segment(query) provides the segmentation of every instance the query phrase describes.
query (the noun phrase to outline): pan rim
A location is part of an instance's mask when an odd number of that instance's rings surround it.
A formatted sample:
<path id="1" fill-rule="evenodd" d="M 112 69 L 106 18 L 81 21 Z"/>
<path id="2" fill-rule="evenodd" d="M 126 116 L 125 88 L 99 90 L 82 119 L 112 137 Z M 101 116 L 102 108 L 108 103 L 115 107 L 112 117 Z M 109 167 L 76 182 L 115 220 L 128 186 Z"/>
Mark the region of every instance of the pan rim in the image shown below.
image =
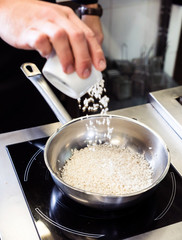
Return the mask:
<path id="1" fill-rule="evenodd" d="M 128 117 L 119 115 L 109 114 L 96 114 L 92 115 L 88 115 L 77 118 L 74 119 L 66 123 L 57 129 L 58 130 L 51 135 L 46 143 L 44 153 L 44 160 L 47 167 L 51 175 L 53 175 L 55 179 L 59 182 L 60 182 L 68 188 L 72 190 L 76 191 L 82 194 L 90 195 L 95 196 L 102 198 L 111 198 L 109 199 L 118 198 L 122 198 L 135 197 L 138 195 L 145 193 L 154 188 L 164 179 L 168 172 L 170 167 L 171 161 L 171 157 L 169 149 L 167 145 L 161 136 L 155 131 L 151 128 L 145 124 L 135 119 Z M 75 122 L 86 119 L 95 118 L 99 118 L 97 117 L 102 118 L 106 117 L 107 118 L 116 118 L 126 120 L 134 123 L 148 130 L 153 134 L 161 141 L 163 146 L 167 153 L 167 162 L 166 166 L 164 170 L 161 174 L 152 184 L 147 187 L 142 189 L 142 190 L 130 193 L 123 194 L 119 195 L 112 195 L 96 193 L 84 190 L 74 187 L 70 185 L 65 182 L 60 178 L 57 175 L 52 169 L 47 158 L 47 152 L 50 145 L 52 141 L 55 137 L 58 134 L 67 126 Z"/>

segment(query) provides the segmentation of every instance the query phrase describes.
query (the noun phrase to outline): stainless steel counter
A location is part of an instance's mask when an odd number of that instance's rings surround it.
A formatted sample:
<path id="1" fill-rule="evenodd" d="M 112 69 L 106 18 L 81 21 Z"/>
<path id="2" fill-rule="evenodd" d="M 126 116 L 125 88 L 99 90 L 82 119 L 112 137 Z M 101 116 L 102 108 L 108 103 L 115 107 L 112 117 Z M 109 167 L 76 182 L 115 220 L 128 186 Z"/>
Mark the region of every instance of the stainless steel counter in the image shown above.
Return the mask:
<path id="1" fill-rule="evenodd" d="M 162 117 L 167 120 L 168 123 L 181 138 L 182 138 L 182 106 L 177 100 L 178 98 L 182 96 L 182 86 L 178 86 L 178 87 L 167 89 L 150 93 L 150 102 Z"/>
<path id="2" fill-rule="evenodd" d="M 12 144 L 49 136 L 60 126 L 60 122 L 47 125 L 28 129 L 2 134 L 0 136 L 0 235 L 2 235 L 2 240 L 36 240 L 40 239 L 37 232 L 32 218 L 29 212 L 29 209 L 27 205 L 16 175 L 6 150 L 6 145 Z M 117 114 L 137 119 L 147 125 L 160 134 L 168 146 L 171 154 L 171 161 L 181 175 L 182 173 L 182 142 L 180 138 L 150 104 L 146 104 L 140 106 L 124 109 L 112 112 L 112 114 Z M 182 240 L 182 222 L 140 235 L 129 239 L 140 240 L 144 239 L 149 240 L 154 240 L 158 238 L 161 240 L 169 240 L 173 239 L 178 240 Z"/>

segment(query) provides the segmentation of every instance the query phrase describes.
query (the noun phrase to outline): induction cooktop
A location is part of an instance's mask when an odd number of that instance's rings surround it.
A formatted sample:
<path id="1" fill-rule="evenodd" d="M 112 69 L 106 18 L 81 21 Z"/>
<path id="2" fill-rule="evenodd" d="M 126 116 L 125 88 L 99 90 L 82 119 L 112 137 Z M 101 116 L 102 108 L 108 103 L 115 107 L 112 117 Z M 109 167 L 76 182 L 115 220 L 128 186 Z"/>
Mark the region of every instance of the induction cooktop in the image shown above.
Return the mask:
<path id="1" fill-rule="evenodd" d="M 181 176 L 177 171 L 171 163 L 171 165 L 168 173 L 165 178 L 148 198 L 139 202 L 132 206 L 113 211 L 97 210 L 86 207 L 79 204 L 68 198 L 64 193 L 60 191 L 54 183 L 48 170 L 44 162 L 43 151 L 43 147 L 47 140 L 47 137 L 35 140 L 6 146 L 16 173 L 34 223 L 41 240 L 63 240 L 72 239 L 76 240 L 85 239 L 90 240 L 99 239 L 118 240 L 130 237 L 176 223 L 182 220 L 182 207 L 181 203 L 182 195 L 182 180 Z"/>

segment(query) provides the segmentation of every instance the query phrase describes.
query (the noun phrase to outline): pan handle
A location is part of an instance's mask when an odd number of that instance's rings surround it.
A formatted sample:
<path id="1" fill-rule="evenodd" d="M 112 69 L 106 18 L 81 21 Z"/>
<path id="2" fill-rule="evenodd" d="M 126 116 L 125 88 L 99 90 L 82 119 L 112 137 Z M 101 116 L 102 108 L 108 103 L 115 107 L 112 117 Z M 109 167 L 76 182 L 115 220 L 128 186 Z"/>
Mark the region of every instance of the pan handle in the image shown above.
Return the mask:
<path id="1" fill-rule="evenodd" d="M 58 119 L 62 124 L 64 124 L 70 121 L 71 119 L 70 115 L 68 113 L 55 95 L 49 86 L 41 73 L 37 67 L 34 63 L 25 63 L 21 65 L 21 69 L 27 78 L 31 81 L 41 94 L 49 105 Z"/>

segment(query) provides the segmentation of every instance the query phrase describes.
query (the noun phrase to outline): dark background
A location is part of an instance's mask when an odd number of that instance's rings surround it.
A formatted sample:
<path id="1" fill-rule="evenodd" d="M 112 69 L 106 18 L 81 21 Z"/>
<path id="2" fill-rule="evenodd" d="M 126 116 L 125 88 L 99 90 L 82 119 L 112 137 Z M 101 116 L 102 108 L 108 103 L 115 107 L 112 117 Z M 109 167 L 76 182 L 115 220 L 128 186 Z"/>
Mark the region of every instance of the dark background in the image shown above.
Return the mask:
<path id="1" fill-rule="evenodd" d="M 16 49 L 10 46 L 0 39 L 0 122 L 0 133 L 2 133 L 41 125 L 53 122 L 58 121 L 54 114 L 38 91 L 24 75 L 20 68 L 21 64 L 28 62 L 32 62 L 36 64 L 41 71 L 45 61 L 36 51 L 28 51 Z M 131 62 L 125 63 L 112 59 L 107 59 L 107 68 L 103 73 L 106 84 L 107 94 L 110 98 L 109 109 L 113 110 L 138 105 L 148 102 L 148 92 L 175 86 L 182 84 L 181 79 L 182 73 L 181 69 L 182 63 L 182 35 L 181 38 L 177 56 L 174 79 L 170 78 L 163 73 L 163 63 L 165 59 L 166 44 L 170 17 L 170 11 L 172 4 L 172 0 L 161 0 L 161 10 L 159 22 L 159 32 L 157 40 L 157 46 L 156 57 L 158 65 L 157 75 L 152 74 L 146 70 L 137 75 L 137 66 Z M 72 118 L 78 117 L 82 114 L 78 107 L 78 104 L 76 100 L 71 99 L 52 87 L 53 90 L 71 116 Z M 181 0 L 179 1 L 175 0 L 174 4 L 182 4 Z"/>

